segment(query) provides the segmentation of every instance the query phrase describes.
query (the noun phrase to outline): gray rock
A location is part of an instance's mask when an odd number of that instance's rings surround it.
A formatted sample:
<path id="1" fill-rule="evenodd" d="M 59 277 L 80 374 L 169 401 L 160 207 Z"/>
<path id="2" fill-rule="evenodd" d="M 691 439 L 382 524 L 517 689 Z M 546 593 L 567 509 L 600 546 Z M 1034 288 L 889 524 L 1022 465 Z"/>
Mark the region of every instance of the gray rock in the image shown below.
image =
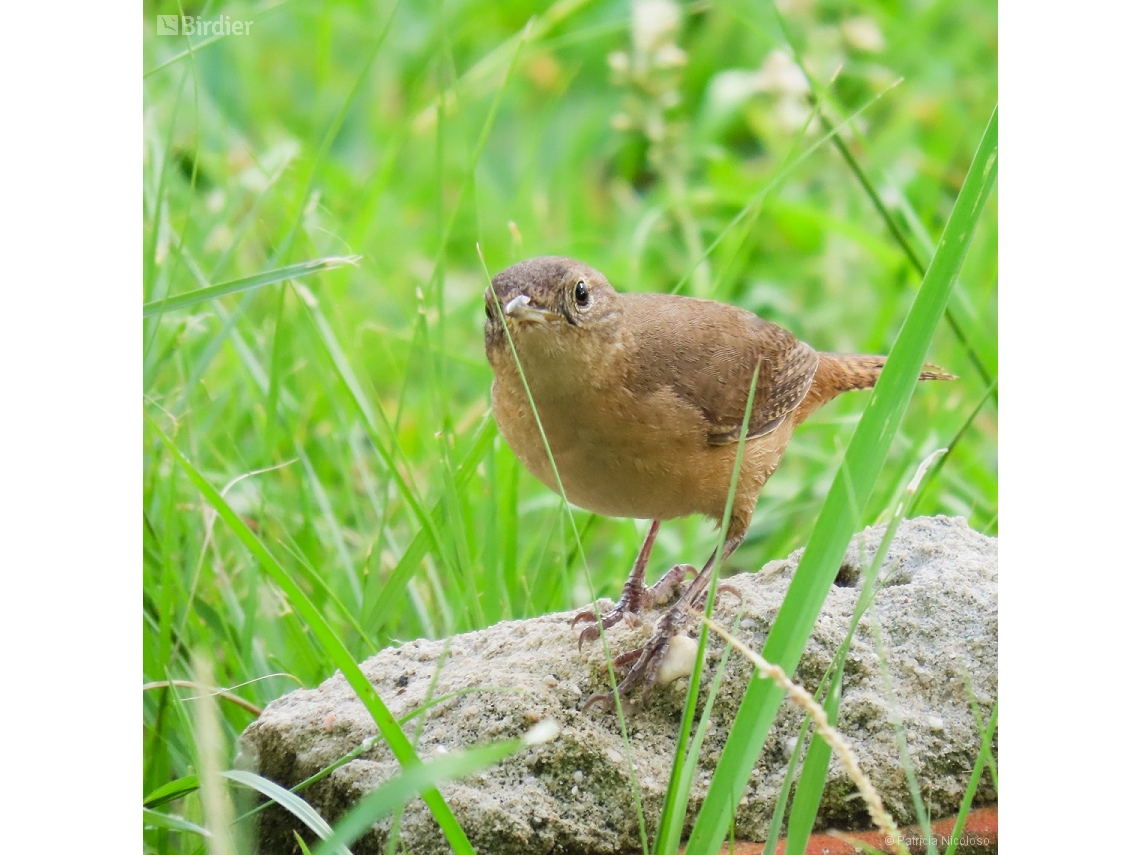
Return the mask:
<path id="1" fill-rule="evenodd" d="M 433 707 L 426 715 L 418 749 L 423 758 L 487 741 L 519 736 L 541 719 L 553 719 L 562 730 L 555 741 L 530 748 L 469 779 L 442 785 L 441 791 L 480 853 L 613 853 L 640 849 L 638 824 L 622 740 L 614 713 L 596 707 L 580 712 L 584 699 L 607 685 L 601 644 L 588 645 L 580 655 L 570 612 L 505 623 L 454 638 L 440 668 L 446 642 L 420 640 L 378 653 L 361 666 L 397 718 L 421 706 L 438 668 L 435 696 L 483 686 Z M 922 796 L 935 818 L 956 813 L 980 745 L 980 733 L 969 704 L 967 681 L 985 718 L 997 695 L 997 541 L 972 531 L 961 518 L 935 517 L 904 522 L 891 545 L 883 571 L 890 575 L 875 602 L 896 705 L 893 714 L 867 615 L 861 623 L 848 656 L 838 728 L 853 743 L 860 762 L 900 826 L 915 820 L 892 721 L 901 721 Z M 339 673 L 314 690 L 298 690 L 270 704 L 243 735 L 243 751 L 262 774 L 289 787 L 331 764 L 377 733 L 374 723 Z M 687 680 L 678 680 L 627 719 L 641 801 L 650 834 L 661 811 Z M 862 554 L 872 558 L 883 531 L 879 526 L 855 536 L 794 678 L 814 692 L 846 631 L 858 593 Z M 803 713 L 785 700 L 737 813 L 736 840 L 764 840 Z M 304 796 L 331 822 L 398 770 L 383 742 L 306 790 Z M 759 651 L 803 550 L 754 574 L 738 574 L 731 581 L 744 600 L 740 639 Z M 717 701 L 690 800 L 689 824 L 704 796 L 750 674 L 741 657 L 732 655 Z M 866 808 L 844 770 L 833 757 L 819 815 L 818 827 L 867 826 Z M 450 851 L 423 801 L 408 804 L 399 830 L 408 853 L 433 853 Z M 261 852 L 295 852 L 292 830 L 302 825 L 275 806 L 261 815 Z M 649 638 L 655 619 L 634 630 L 620 624 L 607 635 L 615 653 L 633 648 Z M 353 847 L 355 853 L 381 852 L 392 820 L 384 819 Z M 716 612 L 719 622 L 731 624 L 737 605 L 727 596 Z M 997 798 L 985 774 L 974 804 L 984 804 Z M 712 643 L 706 662 L 713 666 L 723 645 Z M 706 690 L 713 668 L 707 667 L 702 680 Z M 415 722 L 404 726 L 411 739 Z"/>

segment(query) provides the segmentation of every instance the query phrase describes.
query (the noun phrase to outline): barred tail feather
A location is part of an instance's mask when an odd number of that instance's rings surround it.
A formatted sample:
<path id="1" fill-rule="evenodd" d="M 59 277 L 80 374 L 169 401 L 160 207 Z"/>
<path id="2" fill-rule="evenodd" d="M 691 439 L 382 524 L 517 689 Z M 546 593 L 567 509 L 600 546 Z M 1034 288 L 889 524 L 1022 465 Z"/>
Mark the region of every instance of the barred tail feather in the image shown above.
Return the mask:
<path id="1" fill-rule="evenodd" d="M 820 353 L 819 365 L 810 390 L 801 409 L 800 422 L 809 413 L 843 392 L 851 390 L 868 389 L 874 386 L 886 361 L 886 357 L 879 355 Z M 955 380 L 956 376 L 945 371 L 938 366 L 927 363 L 919 376 L 919 380 Z"/>

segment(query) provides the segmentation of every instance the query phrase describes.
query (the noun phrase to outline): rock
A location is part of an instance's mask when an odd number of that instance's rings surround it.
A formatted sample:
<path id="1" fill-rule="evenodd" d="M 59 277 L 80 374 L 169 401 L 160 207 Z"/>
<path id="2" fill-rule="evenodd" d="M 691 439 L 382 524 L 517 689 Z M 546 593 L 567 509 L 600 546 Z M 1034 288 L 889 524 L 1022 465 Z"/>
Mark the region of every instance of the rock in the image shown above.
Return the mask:
<path id="1" fill-rule="evenodd" d="M 404 716 L 424 703 L 429 684 L 439 670 L 435 696 L 482 686 L 429 709 L 418 746 L 422 757 L 523 734 L 541 720 L 552 719 L 561 730 L 551 743 L 531 747 L 467 780 L 443 784 L 441 791 L 480 853 L 611 853 L 640 850 L 638 826 L 623 743 L 614 713 L 596 707 L 580 713 L 584 698 L 608 685 L 600 642 L 579 651 L 569 612 L 488 627 L 447 641 L 419 640 L 378 653 L 361 666 L 395 716 Z M 892 723 L 900 720 L 923 798 L 936 818 L 956 813 L 980 745 L 980 733 L 969 704 L 968 684 L 986 718 L 997 695 L 997 541 L 972 531 L 963 520 L 938 517 L 904 521 L 891 545 L 883 572 L 888 577 L 875 602 L 895 702 L 885 688 L 868 615 L 863 618 L 848 656 L 838 725 L 900 826 L 916 820 Z M 259 773 L 289 787 L 336 761 L 378 733 L 373 721 L 339 673 L 316 689 L 296 691 L 270 704 L 242 736 L 243 752 Z M 646 708 L 636 707 L 628 720 L 633 762 L 648 830 L 652 833 L 666 788 L 687 680 L 656 691 Z M 879 526 L 855 536 L 794 678 L 814 692 L 847 629 L 860 585 L 861 552 L 872 558 L 883 531 Z M 737 812 L 736 840 L 764 840 L 803 713 L 785 700 Z M 395 760 L 382 742 L 303 792 L 306 799 L 331 823 L 397 771 Z M 737 574 L 731 583 L 744 600 L 740 639 L 759 651 L 803 550 L 754 574 Z M 740 656 L 731 656 L 691 792 L 689 824 L 704 797 L 751 671 Z M 817 827 L 868 827 L 867 811 L 845 771 L 833 757 Z M 413 800 L 405 809 L 399 833 L 409 853 L 438 853 L 450 851 L 423 801 Z M 301 823 L 275 806 L 264 812 L 260 832 L 262 853 L 295 852 L 292 828 L 307 834 Z M 649 637 L 655 620 L 633 630 L 620 623 L 607 636 L 614 652 L 628 651 Z M 381 852 L 392 820 L 386 817 L 352 848 L 357 853 Z M 717 620 L 730 625 L 738 605 L 727 596 L 717 610 Z M 995 801 L 989 776 L 984 774 L 974 805 Z M 711 643 L 706 666 L 714 666 L 724 645 Z M 706 667 L 701 680 L 706 690 L 713 667 Z M 410 739 L 417 724 L 414 720 L 404 726 Z"/>

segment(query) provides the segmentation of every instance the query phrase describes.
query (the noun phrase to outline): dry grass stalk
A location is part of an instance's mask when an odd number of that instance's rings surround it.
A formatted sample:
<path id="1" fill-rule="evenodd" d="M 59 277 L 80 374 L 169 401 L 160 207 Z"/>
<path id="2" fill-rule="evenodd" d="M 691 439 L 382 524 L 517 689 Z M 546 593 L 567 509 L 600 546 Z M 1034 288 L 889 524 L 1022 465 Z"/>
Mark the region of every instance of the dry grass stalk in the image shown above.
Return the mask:
<path id="1" fill-rule="evenodd" d="M 701 619 L 707 622 L 710 629 L 735 648 L 753 664 L 763 677 L 771 679 L 786 692 L 793 702 L 805 710 L 815 723 L 817 733 L 829 744 L 846 769 L 867 804 L 872 820 L 892 844 L 893 851 L 901 853 L 906 851 L 902 847 L 899 830 L 872 783 L 860 767 L 849 742 L 828 721 L 826 713 L 807 690 L 790 679 L 781 667 L 769 662 L 736 639 L 725 628 L 699 614 Z"/>

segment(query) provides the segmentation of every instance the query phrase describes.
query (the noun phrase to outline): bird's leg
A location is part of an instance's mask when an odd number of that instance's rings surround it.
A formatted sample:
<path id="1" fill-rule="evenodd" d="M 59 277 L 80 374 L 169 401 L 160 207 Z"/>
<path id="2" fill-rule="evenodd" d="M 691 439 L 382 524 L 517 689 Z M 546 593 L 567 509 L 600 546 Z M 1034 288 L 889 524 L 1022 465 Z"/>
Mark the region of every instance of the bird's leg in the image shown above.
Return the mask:
<path id="1" fill-rule="evenodd" d="M 669 571 L 653 586 L 647 588 L 645 581 L 647 564 L 660 527 L 660 521 L 655 520 L 652 524 L 625 585 L 620 598 L 614 608 L 600 617 L 600 623 L 607 630 L 623 618 L 630 622 L 637 620 L 637 615 L 645 608 L 665 604 L 672 600 L 687 571 L 693 569 L 688 565 L 677 565 Z M 583 621 L 595 622 L 580 633 L 579 650 L 585 641 L 597 639 L 600 634 L 597 624 L 598 618 L 594 609 L 586 609 L 574 617 L 571 626 Z"/>
<path id="2" fill-rule="evenodd" d="M 619 697 L 627 699 L 639 686 L 644 700 L 656 683 L 657 675 L 670 640 L 683 631 L 690 618 L 690 613 L 705 594 L 717 555 L 715 550 L 700 572 L 673 607 L 659 619 L 654 634 L 644 648 L 618 656 L 613 662 L 629 661 L 634 654 L 641 653 L 636 663 L 617 688 Z M 742 532 L 726 538 L 722 559 L 722 565 L 740 544 L 745 536 Z M 583 710 L 596 703 L 613 706 L 613 692 L 601 692 L 588 699 Z M 734 589 L 729 590 L 738 596 Z"/>

